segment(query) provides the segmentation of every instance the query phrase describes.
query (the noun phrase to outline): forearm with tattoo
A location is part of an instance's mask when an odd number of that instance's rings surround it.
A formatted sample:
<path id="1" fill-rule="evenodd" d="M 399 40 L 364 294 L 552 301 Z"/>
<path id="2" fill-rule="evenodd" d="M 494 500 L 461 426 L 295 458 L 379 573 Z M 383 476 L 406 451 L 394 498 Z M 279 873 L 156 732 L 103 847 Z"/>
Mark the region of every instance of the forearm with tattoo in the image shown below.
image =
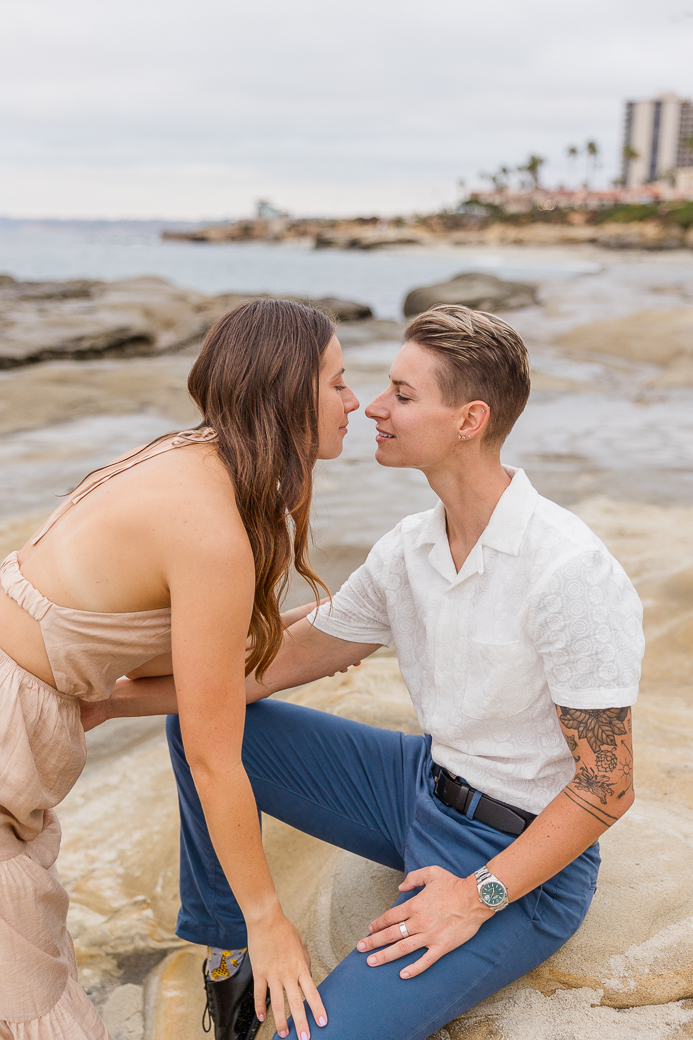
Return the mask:
<path id="1" fill-rule="evenodd" d="M 576 774 L 563 792 L 566 797 L 605 826 L 611 826 L 623 814 L 624 804 L 623 799 L 633 787 L 632 726 L 630 708 L 617 708 L 585 710 L 559 706 L 558 717 L 564 736 L 576 763 Z M 629 803 L 632 799 L 632 794 L 624 802 Z"/>

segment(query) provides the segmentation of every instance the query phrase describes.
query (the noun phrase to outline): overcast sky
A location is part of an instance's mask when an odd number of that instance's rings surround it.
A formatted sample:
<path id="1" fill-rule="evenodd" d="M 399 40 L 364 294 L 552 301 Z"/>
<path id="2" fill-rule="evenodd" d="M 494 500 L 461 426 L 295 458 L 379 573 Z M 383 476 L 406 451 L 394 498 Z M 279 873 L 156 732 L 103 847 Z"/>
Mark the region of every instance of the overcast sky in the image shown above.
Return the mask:
<path id="1" fill-rule="evenodd" d="M 296 214 L 424 211 L 456 202 L 458 179 L 479 184 L 478 172 L 521 163 L 531 151 L 546 157 L 545 180 L 550 183 L 584 178 L 584 164 L 570 172 L 565 147 L 595 138 L 603 153 L 598 179 L 604 185 L 617 175 L 624 100 L 672 90 L 689 98 L 693 92 L 693 0 L 376 0 L 0 0 L 0 216 L 220 218 L 250 214 L 261 196 Z"/>

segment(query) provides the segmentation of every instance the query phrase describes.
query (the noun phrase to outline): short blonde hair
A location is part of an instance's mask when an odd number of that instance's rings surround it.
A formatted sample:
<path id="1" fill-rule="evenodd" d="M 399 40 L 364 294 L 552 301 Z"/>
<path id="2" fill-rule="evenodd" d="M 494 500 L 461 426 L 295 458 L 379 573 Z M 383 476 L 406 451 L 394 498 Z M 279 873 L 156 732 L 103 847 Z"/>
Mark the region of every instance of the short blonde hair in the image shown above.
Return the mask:
<path id="1" fill-rule="evenodd" d="M 530 390 L 530 370 L 528 354 L 522 339 L 512 327 L 495 315 L 461 306 L 443 304 L 421 313 L 409 324 L 405 332 L 405 339 L 432 351 L 438 356 L 437 377 L 444 403 L 449 406 L 457 406 L 465 401 L 482 400 L 488 405 L 490 414 L 485 436 L 486 443 L 503 443 L 526 405 Z"/>

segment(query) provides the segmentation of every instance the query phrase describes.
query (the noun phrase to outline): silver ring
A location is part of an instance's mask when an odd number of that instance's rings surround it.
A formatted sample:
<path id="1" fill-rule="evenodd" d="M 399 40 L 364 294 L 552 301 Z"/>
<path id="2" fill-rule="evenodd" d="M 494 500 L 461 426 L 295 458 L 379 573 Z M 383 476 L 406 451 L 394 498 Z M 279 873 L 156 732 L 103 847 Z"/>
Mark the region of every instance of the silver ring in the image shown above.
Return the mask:
<path id="1" fill-rule="evenodd" d="M 407 922 L 403 921 L 399 923 L 399 927 L 402 937 L 405 938 L 409 937 L 409 934 L 406 923 Z"/>

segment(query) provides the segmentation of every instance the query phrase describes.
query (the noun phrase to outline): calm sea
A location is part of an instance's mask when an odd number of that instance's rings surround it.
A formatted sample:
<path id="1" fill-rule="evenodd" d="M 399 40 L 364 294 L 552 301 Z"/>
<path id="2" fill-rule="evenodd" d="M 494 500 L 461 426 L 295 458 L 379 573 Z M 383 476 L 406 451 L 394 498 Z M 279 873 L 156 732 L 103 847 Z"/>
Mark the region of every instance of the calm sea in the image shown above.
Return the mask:
<path id="1" fill-rule="evenodd" d="M 27 222 L 0 221 L 0 272 L 25 280 L 81 278 L 112 279 L 145 275 L 158 275 L 182 286 L 210 294 L 239 291 L 338 296 L 368 303 L 380 318 L 400 318 L 403 299 L 414 286 L 444 280 L 463 270 L 484 270 L 503 278 L 534 281 L 570 277 L 595 270 L 600 265 L 578 259 L 557 263 L 510 261 L 497 252 L 452 249 L 430 252 L 406 250 L 371 252 L 316 250 L 308 246 L 254 243 L 204 244 L 161 240 L 161 223 Z"/>

